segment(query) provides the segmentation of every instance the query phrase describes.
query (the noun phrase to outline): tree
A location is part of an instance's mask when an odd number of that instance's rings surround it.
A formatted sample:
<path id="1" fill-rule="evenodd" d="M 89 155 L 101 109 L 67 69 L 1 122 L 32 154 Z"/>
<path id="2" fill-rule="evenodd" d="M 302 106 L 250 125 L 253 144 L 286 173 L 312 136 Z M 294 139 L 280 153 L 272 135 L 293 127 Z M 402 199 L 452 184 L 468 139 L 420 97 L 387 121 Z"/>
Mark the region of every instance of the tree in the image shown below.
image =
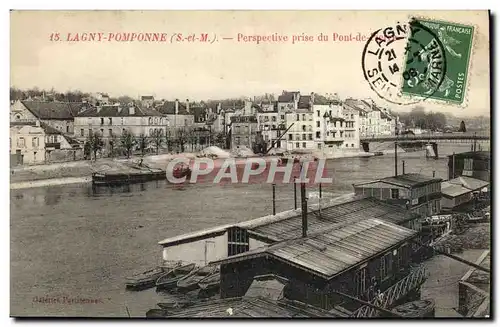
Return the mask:
<path id="1" fill-rule="evenodd" d="M 130 157 L 132 150 L 136 143 L 136 140 L 133 134 L 132 134 L 127 130 L 125 130 L 120 139 L 121 145 L 125 152 L 127 156 L 127 158 L 131 158 Z"/>
<path id="2" fill-rule="evenodd" d="M 167 129 L 166 133 L 165 134 L 165 142 L 167 147 L 167 151 L 170 151 L 173 145 L 173 141 L 171 137 L 171 134 L 170 129 Z"/>
<path id="3" fill-rule="evenodd" d="M 144 156 L 149 144 L 149 140 L 147 136 L 145 134 L 141 133 L 138 138 L 138 145 L 141 152 L 141 155 Z"/>
<path id="4" fill-rule="evenodd" d="M 177 131 L 176 139 L 178 144 L 179 144 L 181 153 L 182 152 L 185 152 L 185 145 L 189 140 L 189 135 L 188 131 L 183 128 L 179 128 Z"/>
<path id="5" fill-rule="evenodd" d="M 154 145 L 156 150 L 156 154 L 160 153 L 159 152 L 159 149 L 162 145 L 164 140 L 163 135 L 163 130 L 161 129 L 155 129 L 152 134 L 152 141 Z"/>
<path id="6" fill-rule="evenodd" d="M 112 133 L 109 138 L 109 149 L 110 149 L 109 153 L 109 157 L 114 157 L 114 153 L 116 149 L 116 135 L 113 133 Z"/>
<path id="7" fill-rule="evenodd" d="M 96 132 L 90 132 L 88 136 L 87 141 L 88 147 L 90 150 L 94 155 L 94 160 L 97 160 L 97 152 L 101 150 L 104 146 L 104 142 L 100 133 Z"/>
<path id="8" fill-rule="evenodd" d="M 465 121 L 464 123 L 463 119 L 460 124 L 459 132 L 461 132 L 465 133 L 466 131 Z"/>

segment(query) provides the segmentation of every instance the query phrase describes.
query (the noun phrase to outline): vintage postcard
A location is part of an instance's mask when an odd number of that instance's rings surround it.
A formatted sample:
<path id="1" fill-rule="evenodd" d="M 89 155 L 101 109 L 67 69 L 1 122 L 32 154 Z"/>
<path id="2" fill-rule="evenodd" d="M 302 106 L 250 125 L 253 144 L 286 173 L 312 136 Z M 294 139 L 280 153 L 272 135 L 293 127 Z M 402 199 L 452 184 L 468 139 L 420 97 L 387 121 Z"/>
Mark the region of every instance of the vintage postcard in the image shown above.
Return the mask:
<path id="1" fill-rule="evenodd" d="M 11 317 L 176 318 L 397 318 L 491 318 L 490 228 L 491 176 L 490 12 L 484 11 L 10 11 L 10 313 Z"/>

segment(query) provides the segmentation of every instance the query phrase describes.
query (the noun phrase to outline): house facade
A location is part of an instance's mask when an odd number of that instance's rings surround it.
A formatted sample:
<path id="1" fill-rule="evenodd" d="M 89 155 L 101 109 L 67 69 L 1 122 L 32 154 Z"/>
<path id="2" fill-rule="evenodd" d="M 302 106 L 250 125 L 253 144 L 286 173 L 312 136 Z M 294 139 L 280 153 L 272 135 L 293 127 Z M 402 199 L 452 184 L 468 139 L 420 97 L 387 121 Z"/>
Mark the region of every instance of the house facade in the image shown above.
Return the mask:
<path id="1" fill-rule="evenodd" d="M 242 116 L 235 116 L 231 117 L 231 150 L 239 149 L 241 147 L 246 147 L 250 149 L 254 149 L 255 140 L 258 130 L 258 125 L 256 116 L 252 115 L 245 116 L 241 115 Z"/>
<path id="2" fill-rule="evenodd" d="M 115 104 L 115 105 L 96 106 L 79 113 L 75 118 L 75 137 L 84 142 L 91 133 L 99 133 L 107 146 L 111 146 L 111 143 L 115 141 L 127 131 L 137 137 L 141 135 L 152 136 L 155 130 L 159 131 L 160 135 L 165 135 L 170 123 L 167 118 L 157 111 L 147 108 L 140 108 L 132 104 L 126 105 Z"/>
<path id="3" fill-rule="evenodd" d="M 318 103 L 313 106 L 315 125 L 315 134 L 314 136 L 317 150 L 322 152 L 325 156 L 335 156 L 336 153 L 351 152 L 359 152 L 359 112 L 350 108 L 344 108 L 343 104 L 338 100 L 330 100 L 325 103 Z"/>
<path id="4" fill-rule="evenodd" d="M 174 101 L 165 101 L 162 105 L 155 108 L 155 110 L 165 117 L 168 122 L 168 133 L 173 136 L 175 136 L 178 129 L 185 129 L 194 126 L 195 118 L 193 114 L 190 109 L 190 104 L 187 100 L 184 104 L 177 99 Z"/>
<path id="5" fill-rule="evenodd" d="M 65 150 L 76 151 L 69 153 L 69 157 L 74 157 L 80 145 L 72 139 L 64 135 L 58 130 L 38 120 L 32 122 L 11 122 L 10 131 L 10 145 L 11 165 L 24 165 L 39 164 L 54 161 L 52 153 L 57 153 Z"/>

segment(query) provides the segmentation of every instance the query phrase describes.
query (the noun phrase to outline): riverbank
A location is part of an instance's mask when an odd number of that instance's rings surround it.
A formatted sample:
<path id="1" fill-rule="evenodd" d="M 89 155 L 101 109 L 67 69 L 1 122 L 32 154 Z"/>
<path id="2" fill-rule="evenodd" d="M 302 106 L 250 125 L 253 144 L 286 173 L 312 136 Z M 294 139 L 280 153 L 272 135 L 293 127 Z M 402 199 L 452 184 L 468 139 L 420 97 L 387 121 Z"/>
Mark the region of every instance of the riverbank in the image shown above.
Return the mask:
<path id="1" fill-rule="evenodd" d="M 97 170 L 101 167 L 128 162 L 133 162 L 142 158 L 140 157 L 132 157 L 128 159 L 111 159 L 105 158 L 95 161 L 80 161 L 29 166 L 17 167 L 11 168 L 10 181 L 10 189 L 20 189 L 38 187 L 79 183 L 86 183 L 91 181 L 91 176 L 93 171 Z M 192 153 L 183 153 L 179 154 L 168 154 L 154 155 L 143 157 L 144 163 L 154 168 L 165 168 L 169 161 L 178 158 L 183 158 L 192 159 L 196 158 L 196 154 Z M 339 153 L 332 156 L 324 157 L 328 160 L 345 158 L 368 157 L 373 156 L 373 153 L 358 152 L 350 152 L 346 153 Z M 237 160 L 244 160 L 247 158 L 234 158 Z M 275 157 L 264 157 L 270 160 Z"/>

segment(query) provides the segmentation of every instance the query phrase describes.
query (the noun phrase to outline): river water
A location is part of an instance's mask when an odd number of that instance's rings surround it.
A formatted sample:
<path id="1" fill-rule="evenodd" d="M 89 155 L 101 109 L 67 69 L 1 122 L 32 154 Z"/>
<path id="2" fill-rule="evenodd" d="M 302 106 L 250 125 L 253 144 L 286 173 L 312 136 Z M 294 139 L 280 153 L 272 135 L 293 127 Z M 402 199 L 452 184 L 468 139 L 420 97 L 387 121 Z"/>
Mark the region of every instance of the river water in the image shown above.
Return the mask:
<path id="1" fill-rule="evenodd" d="M 129 312 L 131 316 L 144 317 L 146 311 L 162 301 L 164 295 L 156 293 L 154 289 L 137 292 L 126 291 L 124 285 L 124 278 L 161 262 L 161 249 L 156 243 L 165 238 L 218 225 L 237 222 L 272 214 L 272 190 L 270 184 L 228 184 L 224 185 L 200 184 L 175 187 L 163 181 L 155 181 L 128 187 L 95 189 L 88 184 L 73 184 L 11 191 L 11 316 L 68 316 L 127 317 Z M 327 166 L 328 176 L 333 178 L 333 184 L 323 186 L 323 192 L 338 195 L 353 192 L 352 184 L 394 174 L 394 155 L 386 155 L 372 158 L 347 158 L 328 161 Z M 427 159 L 423 151 L 398 155 L 406 164 L 406 172 L 419 173 L 430 175 L 435 171 L 436 177 L 447 178 L 447 159 Z M 276 194 L 276 208 L 278 212 L 293 209 L 293 184 L 277 185 Z M 471 150 L 469 145 L 440 145 L 440 156 Z M 78 303 L 80 298 L 91 300 L 98 303 Z"/>

